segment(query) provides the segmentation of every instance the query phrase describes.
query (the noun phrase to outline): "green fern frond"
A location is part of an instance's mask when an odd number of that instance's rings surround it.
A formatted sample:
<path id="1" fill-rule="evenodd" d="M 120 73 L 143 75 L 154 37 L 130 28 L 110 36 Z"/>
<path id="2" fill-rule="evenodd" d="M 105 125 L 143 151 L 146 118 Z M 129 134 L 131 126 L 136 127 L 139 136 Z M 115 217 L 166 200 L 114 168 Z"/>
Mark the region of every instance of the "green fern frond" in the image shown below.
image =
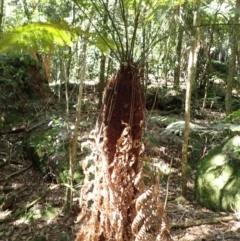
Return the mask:
<path id="1" fill-rule="evenodd" d="M 0 37 L 0 52 L 28 52 L 28 53 L 41 51 L 46 52 L 53 51 L 58 46 L 62 47 L 66 45 L 70 46 L 73 40 L 77 38 L 77 36 L 82 35 L 86 38 L 93 44 L 104 52 L 106 52 L 110 49 L 115 49 L 115 43 L 110 39 L 106 37 L 104 39 L 99 37 L 96 33 L 87 32 L 82 30 L 80 27 L 76 27 L 69 25 L 65 22 L 58 23 L 54 22 L 37 22 L 14 28 L 1 34 Z"/>
<path id="2" fill-rule="evenodd" d="M 240 110 L 236 110 L 238 111 L 234 111 L 228 115 L 225 119 L 226 121 L 230 122 L 235 123 L 240 121 Z"/>
<path id="3" fill-rule="evenodd" d="M 71 45 L 72 39 L 78 35 L 67 23 L 63 23 L 45 22 L 47 23 L 40 22 L 36 22 L 12 29 L 6 32 L 3 32 L 0 36 L 0 52 L 11 52 L 15 51 L 28 52 L 43 50 L 41 51 L 48 51 L 52 50 L 57 46 Z"/>
<path id="4" fill-rule="evenodd" d="M 92 39 L 91 37 L 90 43 L 94 45 L 101 50 L 101 51 L 105 53 L 109 51 L 111 49 L 115 49 L 116 45 L 116 44 L 113 40 L 109 38 L 104 36 L 100 36 L 97 34 L 92 34 Z"/>

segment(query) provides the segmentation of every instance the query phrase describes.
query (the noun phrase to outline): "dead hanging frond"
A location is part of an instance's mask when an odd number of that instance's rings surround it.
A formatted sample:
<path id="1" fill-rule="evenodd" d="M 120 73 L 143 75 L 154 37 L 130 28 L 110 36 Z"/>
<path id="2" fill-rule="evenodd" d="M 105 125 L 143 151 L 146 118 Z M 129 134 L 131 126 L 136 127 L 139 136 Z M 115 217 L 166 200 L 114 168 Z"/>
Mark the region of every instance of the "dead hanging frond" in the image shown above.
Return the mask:
<path id="1" fill-rule="evenodd" d="M 101 226 L 100 224 L 98 207 L 100 206 L 101 200 L 101 195 L 103 195 L 101 168 L 101 160 L 100 156 L 101 154 L 101 150 L 100 137 L 102 133 L 102 126 L 99 127 L 97 122 L 94 133 L 93 133 L 95 141 L 95 147 L 93 146 L 92 154 L 85 158 L 82 162 L 82 168 L 85 176 L 83 185 L 82 186 L 80 194 L 80 198 L 79 202 L 81 210 L 77 218 L 76 222 L 79 226 L 79 230 L 77 236 L 77 241 L 98 241 L 101 234 Z"/>
<path id="2" fill-rule="evenodd" d="M 165 210 L 163 205 L 160 200 L 159 188 L 159 184 L 158 179 L 154 185 L 148 189 L 136 199 L 136 208 L 137 214 L 132 224 L 132 233 L 136 236 L 135 241 L 172 241 L 171 235 L 170 235 L 168 223 Z"/>
<path id="3" fill-rule="evenodd" d="M 104 236 L 112 239 L 118 241 L 132 240 L 132 235 L 130 225 L 126 225 L 131 223 L 135 214 L 134 204 L 133 201 L 135 197 L 136 191 L 134 185 L 134 181 L 137 175 L 133 168 L 136 160 L 136 156 L 132 153 L 133 147 L 133 142 L 132 138 L 130 134 L 131 128 L 128 123 L 121 122 L 125 126 L 120 137 L 117 141 L 115 154 L 112 162 L 108 166 L 108 168 L 104 170 L 105 174 L 103 176 L 103 189 L 105 190 L 103 198 L 103 202 L 101 208 L 102 212 L 101 217 L 103 227 L 104 225 L 105 234 Z M 106 147 L 102 149 L 105 150 L 104 156 L 108 155 L 108 151 Z"/>
<path id="4" fill-rule="evenodd" d="M 132 222 L 136 214 L 135 211 L 135 203 L 133 202 L 137 191 L 140 187 L 141 172 L 137 173 L 134 171 L 133 166 L 135 164 L 136 158 L 132 153 L 133 143 L 130 133 L 131 128 L 127 123 L 123 123 L 125 126 L 120 137 L 117 141 L 116 148 L 116 152 L 112 163 L 109 165 L 106 155 L 108 154 L 106 147 L 107 141 L 103 144 L 103 151 L 101 160 L 101 167 L 95 167 L 95 181 L 91 180 L 91 175 L 93 172 L 92 166 L 85 168 L 85 182 L 81 191 L 81 203 L 82 211 L 78 218 L 78 222 L 85 227 L 79 231 L 77 241 L 89 241 L 100 240 L 101 235 L 106 238 L 103 240 L 126 241 L 133 241 L 131 229 L 131 225 L 126 225 Z"/>
<path id="5" fill-rule="evenodd" d="M 160 178 L 157 174 L 155 185 L 143 192 L 143 164 L 140 157 L 144 150 L 144 146 L 141 142 L 141 137 L 144 120 L 143 101 L 143 92 L 140 86 L 139 76 L 136 68 L 130 66 L 122 66 L 118 73 L 114 75 L 106 89 L 102 119 L 102 129 L 103 140 L 100 149 L 101 151 L 96 154 L 98 158 L 94 160 L 94 166 L 84 164 L 85 180 L 81 194 L 82 199 L 81 204 L 81 213 L 79 216 L 80 227 L 76 241 L 161 241 L 171 241 L 165 210 L 163 205 L 160 200 L 159 186 Z"/>
<path id="6" fill-rule="evenodd" d="M 141 140 L 141 135 L 144 121 L 143 106 L 143 92 L 140 85 L 138 70 L 130 66 L 122 66 L 118 73 L 114 75 L 106 89 L 102 119 L 102 130 L 103 142 L 96 149 L 101 150 L 97 152 L 98 158 L 93 162 L 93 166 L 83 162 L 85 177 L 85 181 L 81 193 L 81 212 L 78 219 L 80 226 L 76 241 L 134 241 L 135 237 L 132 233 L 131 225 L 136 215 L 135 202 L 136 198 L 142 193 L 142 164 L 140 157 L 144 149 Z"/>

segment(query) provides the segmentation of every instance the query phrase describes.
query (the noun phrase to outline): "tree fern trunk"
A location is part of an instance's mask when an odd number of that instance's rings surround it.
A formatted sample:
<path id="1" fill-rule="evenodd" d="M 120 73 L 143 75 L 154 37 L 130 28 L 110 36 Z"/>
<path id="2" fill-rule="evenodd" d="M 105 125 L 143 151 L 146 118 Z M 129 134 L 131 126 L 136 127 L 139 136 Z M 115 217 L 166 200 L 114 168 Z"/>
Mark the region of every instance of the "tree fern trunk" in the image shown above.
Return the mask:
<path id="1" fill-rule="evenodd" d="M 144 240 L 148 237 L 152 240 L 160 240 L 162 233 L 167 237 L 168 233 L 161 223 L 164 210 L 159 201 L 159 194 L 154 187 L 150 188 L 147 193 L 143 193 L 142 181 L 142 164 L 140 156 L 144 149 L 141 141 L 144 119 L 144 94 L 140 82 L 140 78 L 138 69 L 131 65 L 126 66 L 121 66 L 120 70 L 112 78 L 106 88 L 104 102 L 104 106 L 102 115 L 103 127 L 103 136 L 102 151 L 96 163 L 95 179 L 93 186 L 88 178 L 88 171 L 84 172 L 87 173 L 81 195 L 86 200 L 81 202 L 82 211 L 79 218 L 82 222 L 76 241 L 123 241 Z M 157 235 L 159 239 L 154 237 L 149 229 L 152 223 L 156 220 L 157 215 L 158 230 Z M 151 214 L 155 212 L 149 208 L 157 209 L 155 216 Z M 151 223 L 144 223 L 147 219 Z M 92 203 L 90 208 L 86 207 Z"/>
<path id="2" fill-rule="evenodd" d="M 102 153 L 97 165 L 101 171 L 96 178 L 94 186 L 95 192 L 93 209 L 87 224 L 94 223 L 95 227 L 88 231 L 89 239 L 85 238 L 86 227 L 79 232 L 77 240 L 128 240 L 132 240 L 131 224 L 136 214 L 135 207 L 135 198 L 141 188 L 139 184 L 135 182 L 141 170 L 141 163 L 139 160 L 139 156 L 142 149 L 141 138 L 144 119 L 144 98 L 142 89 L 140 85 L 140 77 L 136 68 L 129 66 L 122 66 L 116 75 L 113 76 L 106 89 L 105 94 L 103 113 L 103 140 Z"/>

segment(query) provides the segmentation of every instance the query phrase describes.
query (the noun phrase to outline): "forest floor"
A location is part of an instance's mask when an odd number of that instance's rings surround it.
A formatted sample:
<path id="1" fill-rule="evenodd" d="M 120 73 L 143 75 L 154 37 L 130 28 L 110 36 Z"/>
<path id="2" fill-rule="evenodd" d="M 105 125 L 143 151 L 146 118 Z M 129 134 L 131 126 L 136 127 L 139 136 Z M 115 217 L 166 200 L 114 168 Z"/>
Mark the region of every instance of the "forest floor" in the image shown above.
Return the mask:
<path id="1" fill-rule="evenodd" d="M 64 203 L 65 193 L 65 188 L 44 180 L 42 174 L 32 166 L 31 160 L 27 160 L 23 157 L 22 153 L 18 153 L 18 158 L 8 160 L 7 164 L 0 167 L 0 179 L 1 197 L 8 200 L 0 210 L 0 241 L 13 241 L 17 240 L 32 241 L 74 241 L 78 226 L 75 222 L 78 212 L 77 202 L 74 203 L 73 210 L 69 215 L 63 215 L 61 211 Z M 146 143 L 146 155 L 147 157 L 171 167 L 171 174 L 167 177 L 163 177 L 161 184 L 161 194 L 162 202 L 166 204 L 167 215 L 171 228 L 171 233 L 174 241 L 201 241 L 240 240 L 240 221 L 235 218 L 223 219 L 218 222 L 208 224 L 211 217 L 223 217 L 233 215 L 229 213 L 214 212 L 202 207 L 195 202 L 194 197 L 194 186 L 195 172 L 193 169 L 189 175 L 188 186 L 189 200 L 182 202 L 177 202 L 176 198 L 180 197 L 181 193 L 181 145 L 176 145 L 172 143 L 164 144 L 157 140 L 156 142 Z M 0 148 L 1 153 L 9 153 L 9 146 L 5 143 L 12 143 L 14 138 L 16 142 L 19 137 L 19 133 L 13 134 L 1 135 Z M 159 133 L 164 130 L 164 127 L 149 120 L 146 124 L 146 131 L 153 139 L 158 140 Z M 89 118 L 89 113 L 82 118 Z M 153 115 L 161 115 L 157 111 Z M 94 128 L 89 126 L 89 132 Z M 179 225 L 174 229 L 173 224 Z M 183 117 L 176 116 L 179 120 Z M 79 195 L 79 189 L 76 194 Z"/>

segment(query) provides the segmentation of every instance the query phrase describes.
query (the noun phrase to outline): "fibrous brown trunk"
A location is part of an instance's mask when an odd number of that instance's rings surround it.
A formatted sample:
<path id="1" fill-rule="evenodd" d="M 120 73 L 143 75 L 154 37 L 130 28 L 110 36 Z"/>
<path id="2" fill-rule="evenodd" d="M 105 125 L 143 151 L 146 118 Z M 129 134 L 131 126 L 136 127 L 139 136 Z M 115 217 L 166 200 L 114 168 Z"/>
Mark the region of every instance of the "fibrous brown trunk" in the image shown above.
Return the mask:
<path id="1" fill-rule="evenodd" d="M 136 183 L 136 176 L 140 173 L 141 167 L 139 160 L 139 156 L 142 149 L 141 139 L 144 117 L 143 96 L 143 92 L 140 85 L 140 80 L 137 68 L 129 66 L 122 66 L 118 73 L 112 77 L 105 91 L 104 106 L 102 115 L 103 123 L 103 137 L 102 152 L 98 160 L 98 176 L 95 176 L 94 191 L 94 199 L 90 217 L 85 219 L 86 223 L 85 227 L 79 231 L 77 240 L 132 240 L 131 224 L 136 214 L 135 209 L 135 199 L 140 187 L 139 183 Z M 87 232 L 87 226 L 92 223 L 93 225 Z"/>
<path id="2" fill-rule="evenodd" d="M 106 91 L 106 96 L 103 113 L 104 134 L 105 139 L 103 145 L 103 161 L 106 167 L 104 178 L 106 183 L 108 183 L 107 194 L 104 198 L 103 205 L 105 210 L 109 210 L 108 217 L 105 217 L 103 221 L 104 229 L 111 231 L 103 236 L 110 237 L 118 235 L 122 236 L 122 240 L 132 240 L 131 224 L 136 214 L 135 209 L 135 199 L 140 187 L 137 183 L 134 184 L 137 175 L 141 169 L 141 164 L 139 161 L 139 155 L 142 149 L 141 138 L 144 118 L 143 107 L 143 93 L 140 85 L 139 74 L 137 70 L 129 66 L 122 66 L 117 75 L 112 78 Z M 116 240 L 121 240 L 121 237 L 115 239 Z"/>
<path id="3" fill-rule="evenodd" d="M 144 149 L 141 141 L 144 119 L 144 94 L 140 82 L 140 77 L 138 69 L 132 65 L 122 66 L 117 74 L 113 76 L 105 90 L 104 106 L 102 116 L 103 127 L 102 125 L 103 141 L 99 157 L 96 161 L 95 178 L 93 183 L 90 177 L 89 172 L 85 169 L 86 176 L 81 195 L 83 199 L 81 203 L 82 212 L 80 214 L 78 220 L 81 224 L 76 241 L 123 241 L 144 240 L 148 237 L 152 240 L 161 240 L 159 239 L 151 239 L 153 236 L 149 228 L 157 217 L 159 228 L 158 237 L 160 237 L 162 232 L 166 237 L 168 230 L 162 225 L 161 218 L 164 212 L 163 207 L 157 202 L 158 194 L 155 200 L 154 196 L 157 192 L 155 187 L 151 187 L 146 193 L 143 193 L 142 176 L 142 164 L 140 156 Z M 150 208 L 156 209 L 154 218 L 151 216 L 153 212 Z"/>

